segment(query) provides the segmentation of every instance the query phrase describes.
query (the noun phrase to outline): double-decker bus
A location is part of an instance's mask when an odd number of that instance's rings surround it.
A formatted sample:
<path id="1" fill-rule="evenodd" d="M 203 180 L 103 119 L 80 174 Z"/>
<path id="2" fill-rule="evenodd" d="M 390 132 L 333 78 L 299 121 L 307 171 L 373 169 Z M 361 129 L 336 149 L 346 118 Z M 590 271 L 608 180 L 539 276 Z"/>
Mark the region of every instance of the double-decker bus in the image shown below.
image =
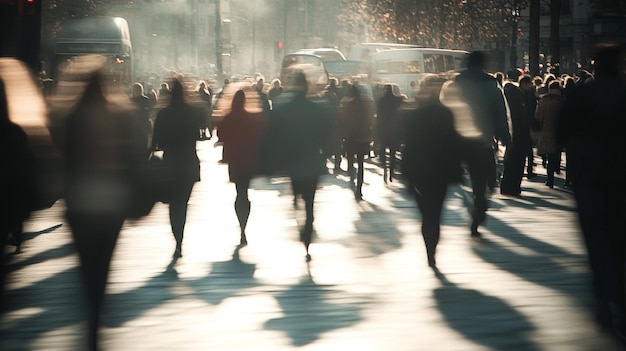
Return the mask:
<path id="1" fill-rule="evenodd" d="M 99 55 L 105 58 L 104 70 L 113 83 L 125 85 L 132 83 L 133 76 L 132 45 L 128 23 L 124 18 L 116 17 L 95 16 L 69 20 L 64 22 L 55 39 L 49 74 L 53 78 L 57 78 L 61 72 L 71 71 L 74 60 L 80 56 L 93 55 Z"/>

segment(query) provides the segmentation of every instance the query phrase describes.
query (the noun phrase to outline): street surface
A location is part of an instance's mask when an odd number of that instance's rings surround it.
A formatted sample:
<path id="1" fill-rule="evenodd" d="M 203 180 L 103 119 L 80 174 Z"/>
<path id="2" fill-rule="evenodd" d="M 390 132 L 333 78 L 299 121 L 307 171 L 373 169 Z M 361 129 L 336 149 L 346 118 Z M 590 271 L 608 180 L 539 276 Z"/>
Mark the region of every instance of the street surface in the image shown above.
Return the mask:
<path id="1" fill-rule="evenodd" d="M 571 191 L 562 187 L 564 174 L 559 175 L 554 190 L 545 186 L 545 171 L 538 158 L 537 177 L 522 182 L 522 198 L 503 197 L 496 191 L 491 198 L 487 224 L 480 242 L 470 239 L 466 204 L 468 186 L 451 187 L 443 214 L 442 237 L 437 253 L 438 275 L 428 267 L 417 208 L 399 181 L 385 184 L 377 160 L 367 160 L 362 202 L 355 202 L 347 174 L 323 176 L 316 199 L 315 239 L 311 247 L 312 262 L 306 264 L 304 247 L 298 240 L 298 223 L 304 223 L 303 203 L 294 211 L 288 178 L 255 178 L 250 195 L 253 206 L 247 229 L 249 245 L 238 251 L 239 229 L 233 206 L 236 189 L 228 181 L 227 166 L 219 163 L 222 149 L 213 140 L 197 142 L 202 165 L 202 181 L 195 186 L 190 202 L 182 256 L 174 265 L 171 260 L 175 242 L 170 230 L 167 205 L 158 203 L 148 217 L 125 224 L 113 259 L 103 319 L 102 350 L 312 351 L 316 350 L 403 351 L 433 350 L 452 351 L 482 350 L 565 351 L 618 350 L 612 340 L 597 330 L 591 315 L 590 278 Z M 0 351 L 84 350 L 84 329 L 77 261 L 68 226 L 63 219 L 64 204 L 60 200 L 53 208 L 34 213 L 26 225 L 23 252 L 14 256 L 10 271 L 6 310 L 0 320 Z"/>

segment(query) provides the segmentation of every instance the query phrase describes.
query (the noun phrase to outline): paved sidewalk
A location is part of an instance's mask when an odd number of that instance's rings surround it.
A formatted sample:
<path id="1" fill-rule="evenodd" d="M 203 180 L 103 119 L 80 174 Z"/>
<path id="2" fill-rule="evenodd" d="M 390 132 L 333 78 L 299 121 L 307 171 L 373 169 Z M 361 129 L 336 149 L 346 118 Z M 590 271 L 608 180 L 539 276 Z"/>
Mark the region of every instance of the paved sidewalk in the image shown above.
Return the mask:
<path id="1" fill-rule="evenodd" d="M 104 312 L 103 350 L 214 350 L 218 351 L 357 350 L 364 351 L 469 350 L 553 350 L 573 351 L 618 350 L 612 340 L 598 332 L 590 314 L 589 274 L 570 192 L 560 187 L 562 179 L 553 190 L 543 185 L 546 171 L 539 165 L 535 170 L 540 174 L 531 181 L 524 179 L 521 199 L 493 195 L 483 241 L 471 241 L 469 234 L 469 219 L 464 202 L 466 191 L 462 186 L 452 188 L 447 199 L 437 260 L 441 274 L 435 274 L 427 265 L 417 209 L 399 182 L 384 184 L 381 169 L 373 162 L 366 163 L 364 201 L 357 203 L 348 187 L 348 175 L 324 176 L 316 201 L 315 241 L 311 246 L 312 262 L 306 264 L 302 244 L 298 242 L 297 223 L 303 221 L 302 209 L 294 210 L 287 178 L 257 178 L 251 189 L 252 211 L 248 226 L 248 246 L 238 251 L 239 231 L 233 207 L 235 189 L 227 180 L 227 167 L 218 163 L 222 150 L 211 141 L 198 142 L 203 181 L 197 184 L 191 197 L 182 258 L 174 265 L 170 263 L 174 247 L 165 204 L 158 204 L 149 217 L 125 225 L 114 256 Z M 27 224 L 23 252 L 14 257 L 9 279 L 8 308 L 0 320 L 0 350 L 84 350 L 84 340 L 77 263 L 61 201 L 52 208 L 35 213 Z"/>

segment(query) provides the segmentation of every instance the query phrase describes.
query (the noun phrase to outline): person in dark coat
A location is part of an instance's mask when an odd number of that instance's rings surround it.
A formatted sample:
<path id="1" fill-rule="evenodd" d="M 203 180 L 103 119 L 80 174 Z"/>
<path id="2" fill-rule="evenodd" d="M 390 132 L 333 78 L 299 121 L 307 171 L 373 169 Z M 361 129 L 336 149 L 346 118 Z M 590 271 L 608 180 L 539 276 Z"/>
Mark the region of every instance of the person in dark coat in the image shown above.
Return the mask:
<path id="1" fill-rule="evenodd" d="M 509 82 L 504 85 L 504 93 L 508 103 L 512 127 L 512 133 L 511 144 L 507 147 L 504 159 L 504 167 L 502 179 L 500 185 L 500 190 L 501 194 L 517 197 L 521 195 L 521 185 L 527 156 L 532 147 L 531 135 L 528 115 L 530 112 L 526 110 L 530 108 L 527 104 L 526 92 L 531 91 L 532 87 L 532 82 L 529 76 L 523 76 L 519 81 L 519 85 Z M 517 82 L 516 75 L 508 77 Z M 534 106 L 532 112 L 534 115 Z"/>
<path id="2" fill-rule="evenodd" d="M 251 179 L 259 173 L 259 151 L 261 138 L 265 128 L 266 121 L 260 113 L 252 113 L 245 109 L 246 96 L 243 90 L 238 90 L 233 97 L 231 110 L 220 123 L 217 130 L 219 140 L 223 143 L 223 161 L 228 164 L 229 178 L 235 185 L 237 194 L 234 205 L 236 214 L 240 225 L 240 247 L 247 245 L 247 239 L 245 231 L 251 207 L 248 194 Z"/>
<path id="3" fill-rule="evenodd" d="M 399 109 L 403 102 L 402 98 L 393 94 L 393 89 L 392 85 L 385 85 L 385 90 L 384 95 L 377 101 L 377 109 L 376 126 L 380 144 L 379 155 L 381 164 L 384 170 L 384 180 L 392 182 L 394 176 L 396 160 L 396 153 L 399 149 L 402 137 L 401 136 L 399 121 Z M 389 163 L 387 166 L 387 150 L 389 150 Z"/>
<path id="4" fill-rule="evenodd" d="M 5 269 L 8 259 L 5 255 L 5 245 L 9 242 L 16 246 L 16 252 L 19 252 L 19 246 L 21 242 L 22 226 L 24 221 L 28 219 L 33 208 L 34 195 L 33 191 L 35 166 L 35 158 L 29 145 L 28 138 L 22 127 L 10 120 L 9 116 L 8 105 L 4 81 L 0 78 L 0 199 L 2 206 L 0 213 L 0 302 L 3 301 L 2 297 L 6 273 Z"/>
<path id="5" fill-rule="evenodd" d="M 205 81 L 201 80 L 198 85 L 197 92 L 200 99 L 204 104 L 204 105 L 207 110 L 204 114 L 204 118 L 202 119 L 199 131 L 200 133 L 200 139 L 203 140 L 208 139 L 209 141 L 212 137 L 212 112 L 213 108 L 212 103 L 212 95 Z"/>
<path id="6" fill-rule="evenodd" d="M 343 104 L 339 119 L 339 127 L 340 135 L 343 140 L 348 166 L 348 170 L 353 188 L 356 201 L 362 200 L 362 188 L 364 180 L 364 162 L 365 156 L 369 154 L 373 138 L 372 133 L 370 116 L 368 112 L 368 107 L 362 98 L 357 85 L 351 85 L 349 91 L 349 95 L 343 99 Z M 355 169 L 355 161 L 357 165 Z"/>
<path id="7" fill-rule="evenodd" d="M 402 174 L 406 178 L 409 192 L 415 199 L 422 217 L 422 233 L 425 243 L 429 266 L 436 266 L 435 254 L 440 235 L 440 226 L 442 209 L 447 190 L 448 184 L 460 182 L 462 173 L 460 160 L 461 136 L 456 132 L 453 112 L 440 103 L 438 98 L 441 87 L 445 80 L 438 77 L 428 77 L 421 83 L 419 92 L 416 98 L 420 106 L 407 116 L 407 123 L 405 138 L 405 145 L 402 155 Z"/>
<path id="8" fill-rule="evenodd" d="M 620 128 L 626 109 L 626 86 L 623 73 L 624 68 L 619 45 L 606 44 L 597 46 L 594 56 L 594 76 L 593 80 L 578 87 L 568 95 L 559 119 L 559 144 L 568 148 L 568 157 L 572 159 L 572 169 L 567 169 L 572 181 L 578 216 L 588 255 L 588 260 L 592 275 L 592 285 L 596 304 L 595 309 L 597 322 L 606 331 L 619 338 L 626 348 L 626 305 L 625 301 L 626 225 L 626 188 L 622 186 L 626 165 L 626 154 L 622 128 Z"/>
<path id="9" fill-rule="evenodd" d="M 98 350 L 98 336 L 99 322 L 112 255 L 121 229 L 125 219 L 129 217 L 133 203 L 133 185 L 131 175 L 135 167 L 143 161 L 146 156 L 145 147 L 147 140 L 141 117 L 136 114 L 117 109 L 106 100 L 102 87 L 103 82 L 101 73 L 96 73 L 91 76 L 85 91 L 78 104 L 66 119 L 64 143 L 62 147 L 66 169 L 65 201 L 66 205 L 66 218 L 70 226 L 80 260 L 81 276 L 86 291 L 88 314 L 88 342 L 89 350 Z"/>
<path id="10" fill-rule="evenodd" d="M 200 164 L 196 150 L 196 141 L 198 137 L 198 131 L 205 118 L 201 109 L 190 106 L 184 99 L 183 86 L 177 79 L 173 81 L 169 105 L 158 112 L 155 121 L 152 143 L 152 150 L 162 150 L 164 163 L 171 172 L 172 182 L 168 196 L 170 224 L 176 243 L 174 258 L 182 257 L 182 245 L 184 229 L 186 221 L 188 202 L 195 182 L 200 181 Z"/>
<path id="11" fill-rule="evenodd" d="M 467 69 L 459 74 L 456 79 L 463 101 L 467 104 L 475 125 L 478 131 L 478 135 L 465 138 L 463 152 L 470 176 L 474 200 L 471 211 L 472 216 L 471 231 L 471 236 L 477 238 L 481 236 L 478 228 L 486 219 L 486 212 L 488 208 L 487 189 L 493 190 L 496 183 L 496 170 L 495 145 L 494 140 L 501 142 L 505 147 L 511 143 L 505 100 L 502 91 L 498 88 L 496 80 L 484 71 L 485 64 L 484 53 L 475 50 L 469 56 Z"/>
<path id="12" fill-rule="evenodd" d="M 288 95 L 284 103 L 277 104 L 274 108 L 271 115 L 267 138 L 273 145 L 274 170 L 286 171 L 291 180 L 294 196 L 301 196 L 305 203 L 306 218 L 304 226 L 300 230 L 300 238 L 306 248 L 306 260 L 310 261 L 309 247 L 312 239 L 314 216 L 314 201 L 320 175 L 327 173 L 326 160 L 331 151 L 330 144 L 332 133 L 330 118 L 326 110 L 317 103 L 307 98 L 308 83 L 305 74 L 299 71 L 294 74 L 292 88 L 284 93 Z"/>

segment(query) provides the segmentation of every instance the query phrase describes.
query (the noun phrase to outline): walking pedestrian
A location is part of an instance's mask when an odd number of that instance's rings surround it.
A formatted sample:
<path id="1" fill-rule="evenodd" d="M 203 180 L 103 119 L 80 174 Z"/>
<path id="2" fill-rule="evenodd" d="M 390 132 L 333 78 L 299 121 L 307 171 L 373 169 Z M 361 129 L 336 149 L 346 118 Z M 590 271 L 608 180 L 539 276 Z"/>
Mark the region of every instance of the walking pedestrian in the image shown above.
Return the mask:
<path id="1" fill-rule="evenodd" d="M 385 184 L 387 181 L 392 182 L 394 177 L 396 162 L 396 152 L 399 150 L 402 138 L 400 130 L 399 119 L 399 109 L 403 102 L 401 97 L 394 95 L 392 85 L 388 84 L 384 87 L 384 94 L 377 102 L 376 128 L 380 143 L 379 153 L 380 161 L 384 171 L 383 174 Z M 389 162 L 387 165 L 387 150 L 389 150 Z"/>
<path id="2" fill-rule="evenodd" d="M 477 238 L 481 236 L 478 227 L 483 224 L 486 219 L 486 212 L 488 208 L 487 189 L 493 191 L 496 183 L 496 164 L 494 140 L 501 142 L 505 146 L 510 145 L 511 137 L 509 132 L 507 112 L 505 101 L 502 91 L 498 88 L 496 80 L 484 71 L 485 63 L 484 52 L 476 51 L 469 54 L 467 69 L 459 74 L 456 78 L 461 95 L 464 101 L 469 107 L 469 111 L 479 134 L 465 138 L 464 159 L 467 165 L 471 181 L 473 196 L 473 202 L 471 211 L 472 221 L 470 228 L 471 236 Z"/>
<path id="3" fill-rule="evenodd" d="M 624 68 L 619 45 L 598 45 L 594 55 L 594 66 L 593 79 L 570 92 L 561 112 L 559 125 L 561 145 L 565 145 L 572 160 L 573 169 L 569 169 L 578 211 L 578 216 L 588 255 L 596 304 L 595 309 L 597 323 L 606 331 L 617 337 L 626 348 L 626 317 L 625 288 L 626 238 L 624 234 L 626 230 L 626 188 L 621 186 L 626 169 L 623 132 L 620 127 L 626 108 L 626 87 L 623 74 Z"/>
<path id="4" fill-rule="evenodd" d="M 344 104 L 342 108 L 339 123 L 340 134 L 344 144 L 351 184 L 353 188 L 355 199 L 358 201 L 362 200 L 362 188 L 364 180 L 364 159 L 367 154 L 369 156 L 372 139 L 371 121 L 366 104 L 361 97 L 359 90 L 356 85 L 351 85 L 349 91 L 349 96 L 344 99 Z M 357 165 L 355 170 L 355 161 Z"/>
<path id="5" fill-rule="evenodd" d="M 66 218 L 71 228 L 74 241 L 80 260 L 81 276 L 86 292 L 88 316 L 88 350 L 98 350 L 98 332 L 105 291 L 112 255 L 121 229 L 125 219 L 129 217 L 133 206 L 133 184 L 130 175 L 135 167 L 145 159 L 147 139 L 141 118 L 135 113 L 118 112 L 105 98 L 101 73 L 95 73 L 91 77 L 84 92 L 77 105 L 66 119 L 64 144 L 62 148 L 65 159 L 66 173 L 65 199 L 66 209 Z"/>
<path id="6" fill-rule="evenodd" d="M 402 153 L 402 174 L 406 177 L 409 191 L 416 201 L 422 217 L 422 233 L 426 249 L 429 266 L 434 267 L 436 263 L 435 257 L 437 245 L 440 238 L 440 226 L 442 209 L 447 190 L 448 184 L 460 182 L 462 173 L 460 160 L 461 137 L 456 130 L 452 111 L 440 103 L 439 98 L 441 87 L 445 80 L 435 76 L 428 76 L 420 82 L 420 90 L 416 97 L 419 107 L 408 114 L 405 141 L 405 146 Z"/>
<path id="7" fill-rule="evenodd" d="M 320 175 L 327 173 L 326 160 L 330 151 L 331 123 L 324 109 L 314 102 L 307 98 L 308 84 L 305 74 L 299 70 L 293 75 L 290 91 L 285 92 L 290 98 L 276 105 L 273 111 L 268 128 L 267 139 L 271 141 L 274 152 L 271 153 L 276 160 L 273 164 L 278 168 L 286 171 L 290 178 L 294 196 L 300 196 L 305 202 L 306 217 L 304 226 L 300 230 L 300 239 L 305 246 L 307 262 L 311 260 L 309 249 L 312 239 L 314 216 L 314 201 Z"/>
<path id="8" fill-rule="evenodd" d="M 338 174 L 341 170 L 341 165 L 343 150 L 342 140 L 339 134 L 339 127 L 338 125 L 339 121 L 340 101 L 338 87 L 338 81 L 335 77 L 329 79 L 329 84 L 323 92 L 323 96 L 328 104 L 330 109 L 330 116 L 332 128 L 332 141 L 334 164 L 333 170 L 334 174 Z"/>
<path id="9" fill-rule="evenodd" d="M 6 273 L 5 269 L 8 259 L 5 253 L 5 245 L 9 243 L 16 246 L 15 253 L 20 251 L 22 228 L 23 222 L 29 217 L 34 205 L 34 185 L 35 159 L 28 142 L 28 138 L 22 127 L 10 120 L 9 116 L 8 101 L 4 81 L 0 78 L 0 199 L 3 209 L 0 213 L 0 301 L 3 301 L 4 284 Z"/>
<path id="10" fill-rule="evenodd" d="M 231 110 L 220 123 L 217 130 L 219 140 L 223 143 L 223 161 L 228 164 L 229 180 L 235 184 L 237 194 L 234 205 L 240 228 L 240 248 L 247 245 L 246 227 L 250 213 L 251 205 L 248 195 L 248 191 L 251 180 L 259 171 L 259 151 L 262 134 L 264 130 L 266 121 L 261 114 L 249 112 L 245 107 L 246 103 L 246 96 L 243 90 L 238 90 L 233 97 Z"/>
<path id="11" fill-rule="evenodd" d="M 176 242 L 176 246 L 173 257 L 177 258 L 182 257 L 182 245 L 187 213 L 188 202 L 195 182 L 200 181 L 200 163 L 196 151 L 196 141 L 198 137 L 198 131 L 203 122 L 205 117 L 202 110 L 190 106 L 184 99 L 183 87 L 180 81 L 176 79 L 172 85 L 170 104 L 158 112 L 155 121 L 154 132 L 152 140 L 152 150 L 163 150 L 163 161 L 171 173 L 172 181 L 168 196 L 170 225 Z"/>
<path id="12" fill-rule="evenodd" d="M 558 142 L 558 120 L 563 104 L 561 92 L 561 86 L 558 80 L 550 81 L 548 92 L 540 97 L 536 113 L 536 119 L 542 126 L 541 133 L 538 141 L 537 152 L 540 155 L 545 155 L 547 162 L 547 178 L 546 185 L 552 189 L 554 185 L 555 174 L 560 167 L 562 146 Z"/>
<path id="13" fill-rule="evenodd" d="M 200 134 L 200 140 L 212 139 L 212 112 L 213 108 L 212 103 L 212 95 L 205 81 L 201 80 L 198 84 L 197 92 L 201 100 L 204 104 L 203 108 L 207 110 L 203 113 L 204 117 L 201 121 L 201 124 L 199 128 Z"/>
<path id="14" fill-rule="evenodd" d="M 502 195 L 507 195 L 517 197 L 521 196 L 521 184 L 524 172 L 524 168 L 528 154 L 532 152 L 532 144 L 528 113 L 534 114 L 534 105 L 532 112 L 526 110 L 530 108 L 527 103 L 526 92 L 530 92 L 532 88 L 532 82 L 529 76 L 524 76 L 519 79 L 519 71 L 513 69 L 509 74 L 510 82 L 506 83 L 504 87 L 504 92 L 508 105 L 510 114 L 512 129 L 512 139 L 510 145 L 507 147 L 504 159 L 504 167 L 502 179 L 500 185 L 500 191 Z M 531 162 L 531 170 L 532 168 L 532 159 Z"/>

